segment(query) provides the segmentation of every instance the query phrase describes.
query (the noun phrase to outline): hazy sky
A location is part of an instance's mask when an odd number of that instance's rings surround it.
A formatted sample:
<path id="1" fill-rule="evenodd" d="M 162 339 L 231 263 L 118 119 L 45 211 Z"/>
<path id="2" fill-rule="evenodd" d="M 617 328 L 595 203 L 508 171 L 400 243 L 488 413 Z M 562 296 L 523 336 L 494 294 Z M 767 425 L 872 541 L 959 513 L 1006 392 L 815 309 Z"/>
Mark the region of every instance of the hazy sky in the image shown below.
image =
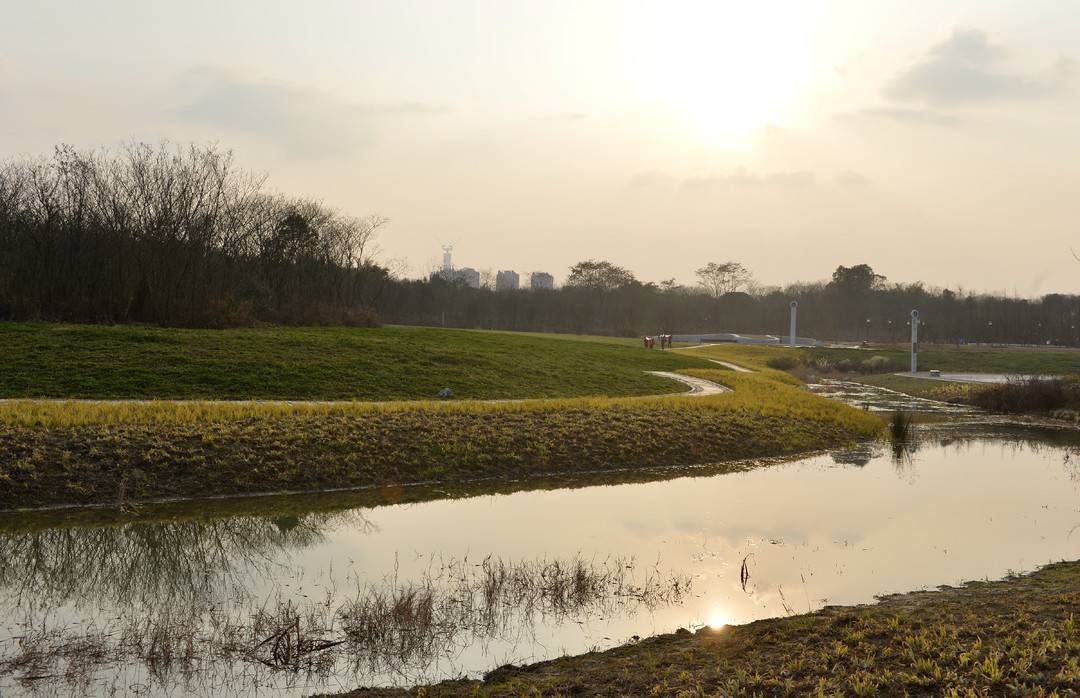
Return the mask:
<path id="1" fill-rule="evenodd" d="M 577 260 L 596 256 L 629 267 L 642 279 L 694 282 L 693 270 L 707 261 L 741 260 L 764 285 L 826 278 L 837 264 L 868 263 L 891 279 L 1028 295 L 1080 291 L 1080 266 L 1068 251 L 1080 245 L 1080 4 L 1072 0 L 1000 2 L 656 2 L 361 2 L 0 0 L 0 151 L 7 155 L 46 153 L 59 141 L 92 148 L 129 139 L 216 142 L 234 149 L 241 164 L 268 173 L 274 188 L 313 196 L 356 215 L 379 213 L 393 220 L 380 240 L 386 257 L 404 258 L 415 275 L 436 262 L 441 244 L 453 243 L 459 266 L 551 271 L 560 279 Z"/>

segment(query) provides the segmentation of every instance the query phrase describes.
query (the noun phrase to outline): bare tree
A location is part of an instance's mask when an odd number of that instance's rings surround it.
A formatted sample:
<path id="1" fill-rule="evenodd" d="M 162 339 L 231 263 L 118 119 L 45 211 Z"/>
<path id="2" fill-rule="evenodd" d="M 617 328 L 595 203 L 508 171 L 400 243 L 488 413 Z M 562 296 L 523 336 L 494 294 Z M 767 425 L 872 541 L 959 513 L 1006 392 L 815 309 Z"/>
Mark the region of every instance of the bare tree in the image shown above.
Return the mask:
<path id="1" fill-rule="evenodd" d="M 699 283 L 712 297 L 719 297 L 727 293 L 737 292 L 752 282 L 752 275 L 743 265 L 737 262 L 730 261 L 721 263 L 711 262 L 695 271 L 699 279 Z"/>
<path id="2" fill-rule="evenodd" d="M 389 276 L 374 263 L 374 239 L 386 218 L 351 218 L 312 200 L 266 193 L 265 177 L 236 169 L 231 153 L 212 147 L 133 144 L 116 151 L 80 152 L 66 145 L 56 148 L 51 158 L 15 161 L 0 169 L 0 316 L 85 321 L 138 321 L 180 325 L 246 324 L 255 320 L 301 323 L 370 321 L 374 314 L 367 310 L 373 289 Z"/>

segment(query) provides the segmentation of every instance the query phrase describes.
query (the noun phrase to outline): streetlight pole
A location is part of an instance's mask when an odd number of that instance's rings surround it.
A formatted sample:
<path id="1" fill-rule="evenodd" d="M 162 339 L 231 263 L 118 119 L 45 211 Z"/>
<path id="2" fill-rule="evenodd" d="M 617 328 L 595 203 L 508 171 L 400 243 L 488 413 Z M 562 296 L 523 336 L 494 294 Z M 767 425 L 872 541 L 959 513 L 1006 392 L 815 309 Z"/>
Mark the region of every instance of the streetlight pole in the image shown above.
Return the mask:
<path id="1" fill-rule="evenodd" d="M 797 313 L 798 302 L 796 300 L 792 300 L 789 305 L 790 309 L 789 343 L 789 346 L 793 348 L 796 346 L 796 335 Z"/>
<path id="2" fill-rule="evenodd" d="M 913 309 L 910 314 L 911 316 L 911 374 L 917 373 L 918 361 L 918 338 L 919 310 Z"/>

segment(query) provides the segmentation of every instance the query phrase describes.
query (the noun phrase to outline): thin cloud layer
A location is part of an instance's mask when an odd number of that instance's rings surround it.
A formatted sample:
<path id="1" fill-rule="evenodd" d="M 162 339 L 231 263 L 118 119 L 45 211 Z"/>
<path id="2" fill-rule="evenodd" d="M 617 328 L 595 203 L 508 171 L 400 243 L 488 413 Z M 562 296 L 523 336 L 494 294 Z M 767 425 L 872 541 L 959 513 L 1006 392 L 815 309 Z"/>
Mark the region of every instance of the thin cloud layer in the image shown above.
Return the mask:
<path id="1" fill-rule="evenodd" d="M 448 108 L 418 103 L 363 105 L 342 101 L 318 90 L 282 82 L 261 82 L 244 79 L 219 69 L 202 68 L 184 72 L 179 81 L 181 91 L 188 94 L 187 102 L 170 113 L 174 118 L 253 137 L 273 145 L 287 156 L 296 159 L 312 159 L 356 153 L 374 140 L 374 122 L 378 117 L 444 114 Z"/>
<path id="2" fill-rule="evenodd" d="M 903 71 L 885 87 L 885 96 L 900 101 L 918 102 L 939 107 L 1047 97 L 1057 91 L 1064 73 L 1060 68 L 1041 74 L 1026 74 L 1011 71 L 1006 64 L 1007 52 L 1003 47 L 991 43 L 984 31 L 970 28 L 956 28 L 947 40 L 931 48 L 923 60 Z"/>
<path id="3" fill-rule="evenodd" d="M 852 113 L 842 115 L 842 119 L 861 118 L 890 121 L 904 124 L 943 127 L 955 126 L 961 123 L 960 119 L 954 116 L 931 110 L 899 107 L 879 107 L 863 109 Z"/>
<path id="4" fill-rule="evenodd" d="M 684 179 L 681 184 L 682 188 L 688 190 L 727 188 L 765 187 L 780 189 L 790 189 L 811 187 L 815 184 L 816 178 L 814 173 L 806 171 L 781 171 L 760 174 L 740 168 L 730 174 L 716 174 L 700 177 L 692 177 Z"/>
<path id="5" fill-rule="evenodd" d="M 837 174 L 834 178 L 834 182 L 839 186 L 848 189 L 863 189 L 870 186 L 870 180 L 864 175 L 858 172 L 850 170 L 846 170 Z"/>
<path id="6" fill-rule="evenodd" d="M 655 170 L 640 173 L 630 180 L 629 187 L 634 189 L 673 186 L 687 192 L 724 189 L 763 189 L 788 190 L 812 187 L 816 184 L 816 174 L 808 171 L 779 171 L 763 173 L 754 172 L 744 168 L 739 168 L 728 174 L 712 174 L 682 178 L 675 177 Z"/>

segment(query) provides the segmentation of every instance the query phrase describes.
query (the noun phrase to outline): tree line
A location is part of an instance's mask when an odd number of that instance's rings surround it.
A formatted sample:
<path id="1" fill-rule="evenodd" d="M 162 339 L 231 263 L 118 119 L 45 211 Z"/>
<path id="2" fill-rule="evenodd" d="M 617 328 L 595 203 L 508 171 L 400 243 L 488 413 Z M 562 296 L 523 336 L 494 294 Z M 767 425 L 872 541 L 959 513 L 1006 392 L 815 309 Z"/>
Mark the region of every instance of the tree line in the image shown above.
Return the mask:
<path id="1" fill-rule="evenodd" d="M 48 158 L 15 160 L 0 167 L 0 319 L 153 324 L 201 327 L 243 326 L 259 323 L 375 325 L 379 322 L 454 327 L 635 336 L 658 333 L 682 334 L 724 332 L 783 335 L 787 333 L 789 301 L 799 300 L 799 335 L 826 339 L 903 342 L 909 335 L 909 311 L 920 309 L 923 341 L 1080 345 L 1080 296 L 1056 294 L 1026 299 L 929 288 L 920 283 L 891 283 L 866 264 L 838 267 L 829 281 L 761 288 L 747 268 L 735 261 L 707 262 L 695 271 L 699 284 L 689 288 L 674 281 L 642 282 L 629 270 L 605 260 L 585 260 L 572 266 L 562 288 L 497 291 L 489 287 L 474 288 L 436 276 L 424 279 L 398 278 L 375 260 L 375 238 L 386 219 L 350 217 L 313 200 L 269 192 L 264 178 L 238 169 L 230 153 L 211 147 L 132 144 L 115 151 L 83 152 L 61 146 Z"/>
<path id="2" fill-rule="evenodd" d="M 230 153 L 211 147 L 132 144 L 115 151 L 83 152 L 59 146 L 50 158 L 14 160 L 0 167 L 0 318 L 126 323 L 139 322 L 187 326 L 230 326 L 256 322 L 373 324 L 373 297 L 388 273 L 372 260 L 374 234 L 384 221 L 378 218 L 353 218 L 311 200 L 268 192 L 264 177 L 238 170 Z"/>
<path id="3" fill-rule="evenodd" d="M 686 287 L 675 284 L 632 281 L 615 286 L 569 283 L 558 289 L 497 291 L 439 280 L 393 280 L 386 286 L 375 307 L 385 322 L 453 327 L 631 336 L 659 333 L 686 334 L 724 332 L 787 335 L 790 300 L 798 300 L 799 336 L 850 341 L 905 342 L 910 336 L 910 310 L 920 310 L 920 341 L 940 343 L 1004 343 L 1080 345 L 1080 295 L 1050 294 L 1034 300 L 929 288 L 920 283 L 889 283 L 866 265 L 838 268 L 833 280 L 777 287 L 715 293 L 702 287 Z M 870 283 L 859 279 L 865 269 L 871 271 Z"/>

